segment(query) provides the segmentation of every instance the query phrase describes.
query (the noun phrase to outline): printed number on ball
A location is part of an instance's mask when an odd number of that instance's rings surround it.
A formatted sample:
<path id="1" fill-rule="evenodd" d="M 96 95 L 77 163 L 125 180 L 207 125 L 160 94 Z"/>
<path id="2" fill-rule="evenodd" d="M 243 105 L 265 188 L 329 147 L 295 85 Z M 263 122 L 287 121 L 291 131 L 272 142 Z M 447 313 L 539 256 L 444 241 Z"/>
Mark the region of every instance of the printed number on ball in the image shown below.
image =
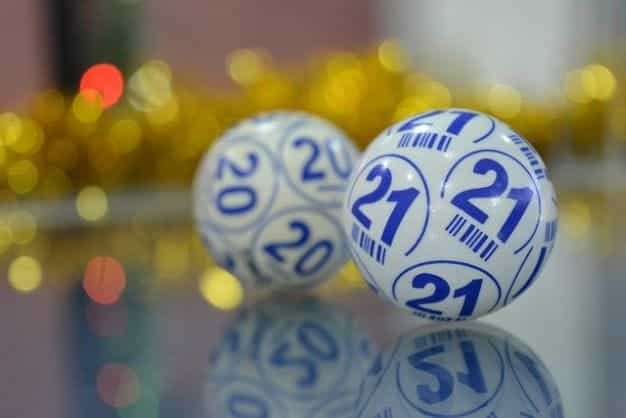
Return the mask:
<path id="1" fill-rule="evenodd" d="M 232 139 L 224 143 L 223 148 L 214 156 L 210 166 L 215 167 L 209 183 L 209 204 L 208 219 L 224 230 L 244 230 L 252 226 L 261 219 L 270 207 L 275 196 L 277 184 L 276 183 L 275 168 L 270 151 L 263 144 L 246 137 Z M 260 192 L 268 189 L 270 192 Z"/>
<path id="2" fill-rule="evenodd" d="M 351 173 L 353 164 L 353 155 L 356 155 L 356 150 L 348 148 L 349 144 L 345 141 L 339 140 L 340 133 L 329 128 L 324 129 L 322 124 L 310 124 L 303 122 L 297 124 L 288 131 L 281 145 L 281 159 L 289 164 L 285 164 L 287 180 L 295 192 L 304 198 L 316 204 L 340 204 L 346 189 L 346 182 Z"/>
<path id="3" fill-rule="evenodd" d="M 533 237 L 537 230 L 541 214 L 541 204 L 539 191 L 531 174 L 518 159 L 501 151 L 491 150 L 482 150 L 469 153 L 454 164 L 446 176 L 441 192 L 441 197 L 445 199 L 449 198 L 455 212 L 446 223 L 445 230 L 451 235 L 458 238 L 471 251 L 478 254 L 483 261 L 488 261 L 500 246 L 505 245 L 516 253 L 523 249 Z M 494 206 L 500 206 L 496 211 Z"/>
<path id="4" fill-rule="evenodd" d="M 434 149 L 438 151 L 447 152 L 458 136 L 463 133 L 463 141 L 468 140 L 477 143 L 482 141 L 492 134 L 496 126 L 494 119 L 486 115 L 461 109 L 450 109 L 448 110 L 435 110 L 418 115 L 402 123 L 394 130 L 390 129 L 387 134 L 394 132 L 400 133 L 410 131 L 418 133 L 414 136 L 408 136 L 402 135 L 398 144 L 398 148 L 421 148 Z M 444 134 L 439 135 L 432 132 L 434 128 Z"/>
<path id="5" fill-rule="evenodd" d="M 496 279 L 486 270 L 465 262 L 446 260 L 434 260 L 415 265 L 402 272 L 395 280 L 392 287 L 392 295 L 395 300 L 412 310 L 415 315 L 436 320 L 451 320 L 470 318 L 477 312 L 484 313 L 495 309 L 501 299 L 502 291 Z"/>
<path id="6" fill-rule="evenodd" d="M 367 164 L 356 176 L 352 188 L 349 192 L 347 204 L 351 215 L 350 238 L 360 256 L 370 258 L 384 266 L 388 258 L 387 253 L 391 251 L 400 252 L 407 257 L 416 249 L 428 225 L 430 196 L 426 182 L 419 168 L 407 158 L 394 154 L 387 154 L 374 159 Z"/>
<path id="7" fill-rule="evenodd" d="M 326 277 L 327 273 L 335 270 L 345 260 L 342 230 L 336 221 L 324 213 L 307 209 L 283 210 L 269 219 L 253 239 L 252 245 L 255 264 L 259 269 L 267 274 L 272 274 L 276 279 L 294 277 L 300 277 L 309 284 Z"/>

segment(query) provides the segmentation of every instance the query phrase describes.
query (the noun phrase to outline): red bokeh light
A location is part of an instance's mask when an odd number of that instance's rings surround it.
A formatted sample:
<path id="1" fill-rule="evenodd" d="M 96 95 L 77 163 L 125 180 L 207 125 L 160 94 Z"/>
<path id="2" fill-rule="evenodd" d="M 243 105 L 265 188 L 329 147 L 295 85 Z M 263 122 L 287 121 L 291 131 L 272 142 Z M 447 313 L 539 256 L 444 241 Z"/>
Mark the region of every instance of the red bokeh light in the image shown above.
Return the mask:
<path id="1" fill-rule="evenodd" d="M 116 363 L 109 363 L 102 366 L 98 372 L 96 384 L 96 388 L 98 395 L 103 402 L 108 405 L 117 408 L 123 408 L 128 406 L 137 401 L 140 389 L 138 377 L 132 368 L 124 364 Z"/>
<path id="2" fill-rule="evenodd" d="M 89 68 L 82 76 L 80 84 L 80 92 L 83 93 L 90 91 L 94 91 L 100 93 L 103 108 L 109 108 L 118 102 L 122 96 L 124 88 L 124 79 L 122 73 L 115 65 L 103 63 L 105 64 L 97 64 Z"/>
<path id="3" fill-rule="evenodd" d="M 83 288 L 91 299 L 98 303 L 107 305 L 112 304 L 118 301 L 126 286 L 126 276 L 122 265 L 112 257 L 98 256 L 90 260 L 86 267 L 83 282 Z"/>

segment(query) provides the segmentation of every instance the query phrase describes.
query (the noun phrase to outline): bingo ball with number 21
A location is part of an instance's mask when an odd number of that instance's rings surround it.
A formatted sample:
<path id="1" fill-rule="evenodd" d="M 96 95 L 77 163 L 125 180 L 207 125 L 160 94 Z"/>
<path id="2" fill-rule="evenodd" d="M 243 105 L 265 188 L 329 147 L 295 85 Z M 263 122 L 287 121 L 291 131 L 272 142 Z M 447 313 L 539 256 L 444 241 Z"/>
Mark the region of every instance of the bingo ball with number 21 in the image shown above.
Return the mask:
<path id="1" fill-rule="evenodd" d="M 366 150 L 350 181 L 344 207 L 344 225 L 355 262 L 372 288 L 388 300 L 420 317 L 443 321 L 465 320 L 492 312 L 512 302 L 535 282 L 553 250 L 558 218 L 556 197 L 545 165 L 533 147 L 507 125 L 486 114 L 464 109 L 441 109 L 420 114 L 397 123 L 379 135 Z"/>
<path id="2" fill-rule="evenodd" d="M 248 287 L 269 290 L 288 287 L 313 285 L 329 277 L 344 264 L 349 256 L 341 224 L 341 207 L 348 179 L 358 154 L 356 149 L 345 135 L 330 123 L 311 115 L 300 112 L 273 112 L 246 119 L 223 135 L 206 154 L 197 172 L 194 185 L 194 216 L 203 239 L 217 263 L 229 270 Z"/>

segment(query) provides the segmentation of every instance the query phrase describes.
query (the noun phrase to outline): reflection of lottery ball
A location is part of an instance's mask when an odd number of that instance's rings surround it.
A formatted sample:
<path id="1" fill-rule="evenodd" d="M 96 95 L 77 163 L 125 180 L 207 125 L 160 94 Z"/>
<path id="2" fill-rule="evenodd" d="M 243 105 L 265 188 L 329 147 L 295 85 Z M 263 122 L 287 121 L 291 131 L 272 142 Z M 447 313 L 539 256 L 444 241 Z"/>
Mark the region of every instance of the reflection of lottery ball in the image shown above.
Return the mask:
<path id="1" fill-rule="evenodd" d="M 314 284 L 330 276 L 346 262 L 348 256 L 340 220 L 340 209 L 349 176 L 358 153 L 356 149 L 343 133 L 329 123 L 308 114 L 296 112 L 276 112 L 261 115 L 244 121 L 224 134 L 207 153 L 197 172 L 194 187 L 194 210 L 197 223 L 204 240 L 218 263 L 229 270 L 250 287 L 269 288 Z"/>
<path id="2" fill-rule="evenodd" d="M 506 125 L 485 114 L 460 109 L 430 111 L 400 122 L 381 134 L 366 150 L 350 181 L 344 209 L 344 227 L 349 237 L 352 255 L 365 278 L 377 292 L 399 306 L 421 317 L 445 321 L 466 319 L 479 316 L 501 308 L 523 293 L 536 279 L 552 250 L 557 228 L 556 198 L 544 164 L 532 146 Z"/>
<path id="3" fill-rule="evenodd" d="M 253 309 L 244 311 L 233 325 L 227 331 L 212 356 L 207 391 L 207 410 L 212 417 L 227 418 L 255 417 L 272 418 L 352 418 L 362 382 L 374 356 L 374 348 L 371 341 L 350 315 L 332 306 L 313 299 L 307 299 L 298 303 L 271 300 Z"/>
<path id="4" fill-rule="evenodd" d="M 438 417 L 442 418 L 455 417 L 479 418 L 490 417 L 526 417 L 563 418 L 561 399 L 555 381 L 548 369 L 530 348 L 516 338 L 497 328 L 477 323 L 452 328 L 423 329 L 400 338 L 392 351 L 387 351 L 377 357 L 364 382 L 358 402 L 358 417 L 383 417 L 406 418 Z"/>

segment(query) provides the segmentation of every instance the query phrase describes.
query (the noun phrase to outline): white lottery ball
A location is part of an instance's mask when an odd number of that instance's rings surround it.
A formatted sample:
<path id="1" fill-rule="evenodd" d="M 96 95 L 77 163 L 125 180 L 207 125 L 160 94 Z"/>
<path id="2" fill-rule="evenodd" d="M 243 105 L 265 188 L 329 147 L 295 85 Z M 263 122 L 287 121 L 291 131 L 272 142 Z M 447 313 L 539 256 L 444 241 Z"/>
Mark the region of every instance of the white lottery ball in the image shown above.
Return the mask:
<path id="1" fill-rule="evenodd" d="M 230 418 L 252 417 L 275 418 L 353 418 L 361 384 L 376 352 L 371 339 L 359 326 L 351 315 L 316 299 L 306 299 L 297 303 L 271 300 L 249 310 L 245 310 L 227 331 L 212 356 L 206 393 L 206 407 L 211 417 Z"/>
<path id="2" fill-rule="evenodd" d="M 473 418 L 496 417 L 526 417 L 563 418 L 563 408 L 558 388 L 549 370 L 531 349 L 518 339 L 497 328 L 478 323 L 467 324 L 460 327 L 444 327 L 436 329 L 422 329 L 399 338 L 393 348 L 383 353 L 377 357 L 363 385 L 359 399 L 356 417 L 363 418 L 385 417 L 406 418 L 439 417 L 443 418 L 462 417 Z"/>
<path id="3" fill-rule="evenodd" d="M 506 125 L 485 114 L 463 109 L 446 109 L 427 112 L 405 120 L 391 127 L 375 139 L 366 150 L 350 181 L 344 208 L 344 227 L 349 238 L 351 252 L 364 277 L 381 296 L 418 316 L 441 321 L 463 320 L 480 316 L 499 309 L 514 300 L 537 279 L 553 248 L 557 227 L 557 201 L 545 165 L 531 145 Z"/>
<path id="4" fill-rule="evenodd" d="M 329 277 L 343 265 L 349 256 L 345 239 L 341 226 L 341 207 L 349 176 L 359 154 L 353 144 L 338 128 L 320 118 L 301 112 L 274 112 L 247 119 L 224 134 L 206 154 L 198 169 L 194 184 L 194 213 L 197 225 L 205 243 L 218 263 L 240 278 L 247 287 L 271 289 L 315 284 Z"/>

